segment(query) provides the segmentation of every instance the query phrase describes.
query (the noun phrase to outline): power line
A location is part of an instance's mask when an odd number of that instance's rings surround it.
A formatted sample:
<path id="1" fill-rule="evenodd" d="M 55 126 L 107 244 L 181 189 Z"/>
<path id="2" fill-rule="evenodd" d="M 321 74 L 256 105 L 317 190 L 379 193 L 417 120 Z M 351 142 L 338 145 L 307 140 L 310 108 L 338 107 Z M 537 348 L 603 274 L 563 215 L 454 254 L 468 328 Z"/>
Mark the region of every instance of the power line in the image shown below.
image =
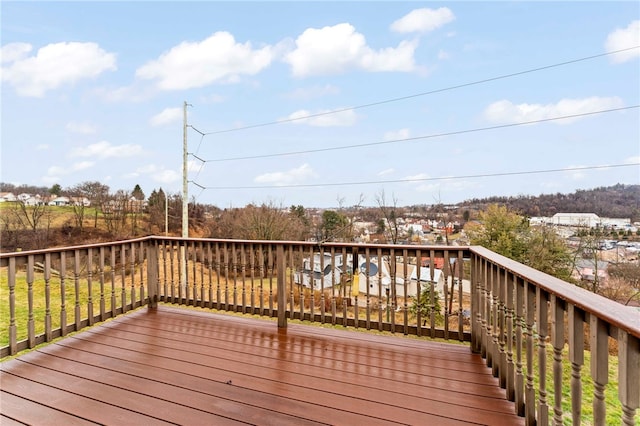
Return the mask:
<path id="1" fill-rule="evenodd" d="M 212 135 L 256 128 L 286 123 L 312 118 L 354 110 L 367 108 L 433 94 L 457 89 L 513 77 L 544 70 L 550 69 L 620 53 L 640 48 L 640 46 L 637 45 L 632 47 L 580 58 L 512 73 L 484 79 L 439 89 L 384 100 L 360 105 L 352 107 L 338 109 L 325 112 L 307 115 L 303 117 L 290 118 L 229 129 L 209 132 L 198 132 L 204 135 Z"/>
<path id="2" fill-rule="evenodd" d="M 440 177 L 426 178 L 418 178 L 391 180 L 371 181 L 340 182 L 336 183 L 308 184 L 275 185 L 265 186 L 223 186 L 215 187 L 211 186 L 205 187 L 201 185 L 197 185 L 198 187 L 209 190 L 233 190 L 256 189 L 278 189 L 299 188 L 326 187 L 362 185 L 397 183 L 405 183 L 433 181 L 470 179 L 511 176 L 565 172 L 627 167 L 640 166 L 640 163 L 628 163 L 624 164 L 620 164 L 593 166 L 575 167 L 559 169 L 548 169 L 528 171 L 522 171 L 468 175 Z"/>
<path id="3" fill-rule="evenodd" d="M 198 158 L 201 162 L 216 162 L 231 161 L 255 159 L 305 154 L 365 147 L 372 146 L 404 142 L 441 137 L 486 131 L 520 126 L 553 121 L 575 118 L 630 109 L 639 108 L 639 105 L 630 106 L 589 112 L 543 119 L 478 128 L 468 129 L 414 137 L 358 144 L 304 150 L 270 154 L 236 157 L 231 157 L 219 159 L 205 160 Z"/>

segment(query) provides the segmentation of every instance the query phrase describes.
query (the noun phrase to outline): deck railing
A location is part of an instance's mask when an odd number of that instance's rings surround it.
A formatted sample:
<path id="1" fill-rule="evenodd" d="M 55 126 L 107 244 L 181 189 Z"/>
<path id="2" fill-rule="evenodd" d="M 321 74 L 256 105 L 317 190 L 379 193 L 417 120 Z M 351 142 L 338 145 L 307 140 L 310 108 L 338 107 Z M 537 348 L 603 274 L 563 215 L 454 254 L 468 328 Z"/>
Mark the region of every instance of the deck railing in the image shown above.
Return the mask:
<path id="1" fill-rule="evenodd" d="M 640 313 L 479 247 L 394 245 L 193 239 L 150 237 L 140 239 L 102 244 L 0 255 L 0 319 L 3 329 L 0 356 L 5 357 L 147 304 L 152 309 L 158 302 L 277 318 L 278 327 L 285 327 L 289 319 L 467 342 L 473 352 L 480 352 L 519 413 L 530 424 L 581 423 L 585 400 L 590 400 L 594 424 L 606 424 L 613 418 L 606 394 L 615 392 L 621 413 L 614 421 L 632 426 L 640 400 Z M 569 379 L 563 378 L 563 371 L 570 370 Z M 416 303 L 426 288 L 425 298 Z M 584 368 L 585 359 L 589 359 L 589 368 Z"/>

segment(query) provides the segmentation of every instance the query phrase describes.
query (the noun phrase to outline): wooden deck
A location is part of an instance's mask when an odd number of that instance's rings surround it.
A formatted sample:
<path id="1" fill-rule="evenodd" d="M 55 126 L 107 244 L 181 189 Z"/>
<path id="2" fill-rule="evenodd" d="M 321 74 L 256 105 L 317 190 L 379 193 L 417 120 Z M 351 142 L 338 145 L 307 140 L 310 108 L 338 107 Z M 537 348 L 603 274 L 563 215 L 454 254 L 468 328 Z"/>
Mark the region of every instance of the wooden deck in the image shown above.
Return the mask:
<path id="1" fill-rule="evenodd" d="M 504 391 L 478 355 L 471 354 L 468 346 L 449 344 L 294 324 L 281 331 L 270 321 L 162 306 L 155 310 L 140 309 L 0 364 L 0 424 L 68 425 L 85 424 L 149 425 L 154 424 L 219 425 L 233 424 L 284 425 L 328 424 L 343 425 L 411 424 L 418 425 L 480 424 L 524 424 L 524 420 L 514 415 L 514 405 L 504 399 Z"/>

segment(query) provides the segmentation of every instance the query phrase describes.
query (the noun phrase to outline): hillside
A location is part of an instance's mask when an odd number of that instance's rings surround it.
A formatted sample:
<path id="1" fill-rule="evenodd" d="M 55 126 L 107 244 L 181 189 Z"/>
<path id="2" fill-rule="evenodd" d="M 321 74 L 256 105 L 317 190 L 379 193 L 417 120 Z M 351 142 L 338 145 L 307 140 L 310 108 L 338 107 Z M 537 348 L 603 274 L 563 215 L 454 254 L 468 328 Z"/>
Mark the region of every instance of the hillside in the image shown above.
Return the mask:
<path id="1" fill-rule="evenodd" d="M 528 216 L 551 216 L 559 212 L 586 213 L 594 213 L 601 217 L 622 218 L 631 218 L 632 222 L 640 220 L 640 185 L 629 185 L 617 184 L 617 185 L 577 191 L 569 194 L 544 194 L 537 196 L 493 197 L 467 200 L 457 205 L 459 209 L 482 210 L 488 205 L 495 203 L 503 204 L 510 208 Z"/>

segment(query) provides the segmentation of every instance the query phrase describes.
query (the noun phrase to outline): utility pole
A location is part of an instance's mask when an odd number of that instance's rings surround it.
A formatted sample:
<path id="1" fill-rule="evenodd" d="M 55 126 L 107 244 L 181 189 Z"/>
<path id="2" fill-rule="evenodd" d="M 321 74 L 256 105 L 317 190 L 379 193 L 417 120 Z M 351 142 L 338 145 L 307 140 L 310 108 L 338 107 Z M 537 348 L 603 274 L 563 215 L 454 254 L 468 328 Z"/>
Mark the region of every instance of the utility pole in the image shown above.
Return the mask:
<path id="1" fill-rule="evenodd" d="M 188 104 L 184 100 L 183 109 L 183 180 L 182 203 L 182 234 L 183 242 L 180 248 L 180 279 L 181 286 L 180 297 L 186 297 L 187 279 L 186 250 L 187 242 L 186 240 L 189 236 L 188 211 L 188 155 L 187 132 L 187 108 Z"/>
<path id="2" fill-rule="evenodd" d="M 188 238 L 189 234 L 188 219 L 188 155 L 187 132 L 187 102 L 184 100 L 183 111 L 183 179 L 182 202 L 182 238 Z"/>

